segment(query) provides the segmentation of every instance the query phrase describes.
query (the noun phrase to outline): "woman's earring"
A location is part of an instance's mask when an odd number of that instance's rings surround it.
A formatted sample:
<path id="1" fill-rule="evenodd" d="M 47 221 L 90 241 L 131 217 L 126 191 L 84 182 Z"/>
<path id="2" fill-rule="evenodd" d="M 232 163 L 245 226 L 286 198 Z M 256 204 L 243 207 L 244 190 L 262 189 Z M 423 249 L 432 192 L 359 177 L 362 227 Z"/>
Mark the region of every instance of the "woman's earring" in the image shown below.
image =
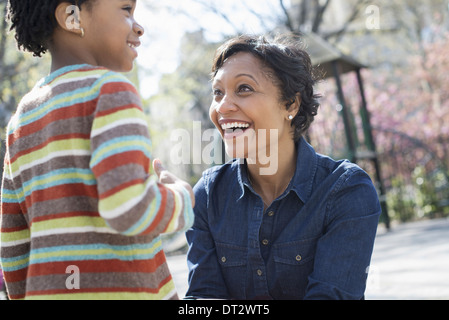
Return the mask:
<path id="1" fill-rule="evenodd" d="M 81 33 L 80 37 L 81 35 L 81 38 L 84 38 L 85 34 L 85 32 L 83 28 L 80 28 Z"/>
<path id="2" fill-rule="evenodd" d="M 293 115 L 289 115 L 288 118 L 290 121 L 293 120 L 294 116 Z"/>

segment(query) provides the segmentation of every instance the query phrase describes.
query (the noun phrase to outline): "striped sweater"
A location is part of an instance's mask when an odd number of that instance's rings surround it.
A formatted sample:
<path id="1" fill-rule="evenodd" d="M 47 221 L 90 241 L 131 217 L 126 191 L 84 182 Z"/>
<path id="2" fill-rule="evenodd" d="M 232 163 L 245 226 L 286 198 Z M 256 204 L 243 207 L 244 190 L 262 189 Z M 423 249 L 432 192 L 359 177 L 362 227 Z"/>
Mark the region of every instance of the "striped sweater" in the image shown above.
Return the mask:
<path id="1" fill-rule="evenodd" d="M 160 234 L 186 230 L 193 223 L 193 212 L 189 193 L 185 189 L 172 185 L 161 185 L 151 171 L 149 130 L 136 88 L 122 75 L 102 68 L 83 65 L 62 68 L 40 81 L 31 92 L 23 98 L 7 129 L 6 152 L 2 188 L 0 260 L 10 298 L 15 299 L 176 299 L 177 295 L 161 244 Z"/>

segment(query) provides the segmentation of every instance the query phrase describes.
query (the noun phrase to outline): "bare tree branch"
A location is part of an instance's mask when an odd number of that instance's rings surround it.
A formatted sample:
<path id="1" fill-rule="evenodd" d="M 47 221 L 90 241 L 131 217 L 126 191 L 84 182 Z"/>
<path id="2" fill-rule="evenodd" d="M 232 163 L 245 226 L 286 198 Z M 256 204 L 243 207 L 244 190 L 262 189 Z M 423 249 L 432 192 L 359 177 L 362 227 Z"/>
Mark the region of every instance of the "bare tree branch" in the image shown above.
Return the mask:
<path id="1" fill-rule="evenodd" d="M 314 19 L 312 28 L 312 32 L 317 33 L 319 32 L 319 28 L 322 22 L 324 13 L 328 7 L 330 3 L 330 0 L 326 0 L 325 4 L 321 6 L 320 6 L 318 1 L 317 5 L 316 14 Z"/>
<path id="2" fill-rule="evenodd" d="M 195 0 L 193 1 L 201 5 L 206 9 L 215 14 L 219 16 L 224 20 L 234 29 L 234 33 L 238 33 L 239 31 L 238 29 L 233 22 L 229 19 L 228 15 L 221 11 L 222 10 L 217 9 L 216 5 L 209 1 L 197 0 Z"/>
<path id="3" fill-rule="evenodd" d="M 299 30 L 302 30 L 306 28 L 304 27 L 307 23 L 307 19 L 310 6 L 309 5 L 309 0 L 302 0 L 300 10 L 298 17 L 298 26 Z"/>
<path id="4" fill-rule="evenodd" d="M 370 2 L 372 0 L 358 0 L 358 1 L 354 6 L 351 14 L 343 25 L 339 30 L 323 35 L 323 36 L 326 40 L 330 40 L 332 37 L 334 40 L 334 44 L 338 43 L 343 35 L 345 34 L 348 28 L 353 21 L 358 17 L 360 13 L 362 8 Z"/>
<path id="5" fill-rule="evenodd" d="M 280 0 L 280 4 L 281 8 L 284 13 L 286 18 L 285 23 L 285 24 L 288 29 L 289 30 L 293 32 L 295 31 L 293 26 L 292 21 L 290 17 L 290 15 L 285 5 L 283 0 Z"/>

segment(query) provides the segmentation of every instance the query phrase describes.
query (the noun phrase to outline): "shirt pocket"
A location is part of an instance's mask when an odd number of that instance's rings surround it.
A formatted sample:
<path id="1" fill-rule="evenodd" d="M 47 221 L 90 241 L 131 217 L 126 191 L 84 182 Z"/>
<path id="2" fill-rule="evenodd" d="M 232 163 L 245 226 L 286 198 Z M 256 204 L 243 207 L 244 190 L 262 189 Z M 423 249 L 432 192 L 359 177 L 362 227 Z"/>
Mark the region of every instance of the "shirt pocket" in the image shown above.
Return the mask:
<path id="1" fill-rule="evenodd" d="M 232 299 L 245 299 L 246 270 L 247 260 L 247 248 L 229 244 L 220 243 L 216 243 L 217 258 L 229 293 Z"/>
<path id="2" fill-rule="evenodd" d="M 273 254 L 275 265 L 276 274 L 275 287 L 277 290 L 282 292 L 283 299 L 298 299 L 304 297 L 309 275 L 313 272 L 313 263 L 315 255 L 318 238 L 312 238 L 314 239 L 309 239 L 284 243 L 273 245 Z"/>

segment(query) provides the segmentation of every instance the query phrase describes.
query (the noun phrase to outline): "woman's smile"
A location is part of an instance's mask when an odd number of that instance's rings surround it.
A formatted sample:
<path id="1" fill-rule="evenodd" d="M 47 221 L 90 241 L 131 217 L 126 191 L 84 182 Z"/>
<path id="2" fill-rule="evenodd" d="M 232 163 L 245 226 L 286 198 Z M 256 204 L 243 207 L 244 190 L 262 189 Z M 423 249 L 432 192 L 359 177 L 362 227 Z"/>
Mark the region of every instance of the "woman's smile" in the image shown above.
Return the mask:
<path id="1" fill-rule="evenodd" d="M 223 138 L 227 140 L 236 138 L 244 134 L 251 126 L 249 122 L 237 120 L 229 119 L 230 120 L 226 120 L 222 119 L 224 120 L 219 120 L 219 124 L 220 124 L 222 130 L 222 134 Z"/>

